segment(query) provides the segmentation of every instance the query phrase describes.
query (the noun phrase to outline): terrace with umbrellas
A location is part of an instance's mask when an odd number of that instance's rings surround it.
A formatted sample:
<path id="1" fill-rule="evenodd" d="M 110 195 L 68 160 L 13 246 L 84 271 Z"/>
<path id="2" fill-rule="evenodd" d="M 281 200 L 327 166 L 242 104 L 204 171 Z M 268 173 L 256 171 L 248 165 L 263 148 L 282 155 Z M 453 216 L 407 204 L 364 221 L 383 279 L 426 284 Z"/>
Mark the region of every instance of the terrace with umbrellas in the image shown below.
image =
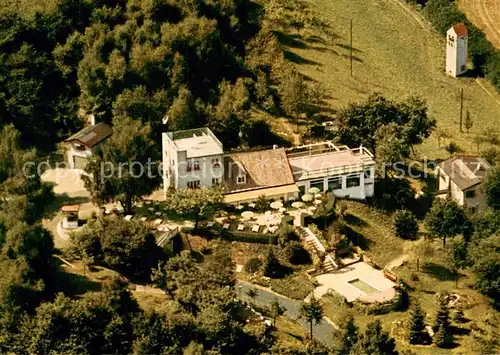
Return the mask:
<path id="1" fill-rule="evenodd" d="M 223 230 L 230 230 L 242 232 L 250 232 L 264 234 L 272 234 L 276 233 L 280 226 L 284 217 L 289 216 L 288 220 L 296 226 L 302 226 L 305 215 L 314 216 L 318 210 L 326 205 L 328 201 L 327 195 L 321 194 L 318 188 L 313 187 L 309 189 L 307 193 L 301 196 L 299 200 L 295 200 L 285 201 L 280 199 L 272 200 L 268 200 L 263 196 L 254 202 L 237 204 L 232 210 L 220 212 L 216 214 L 214 219 L 202 223 L 201 226 L 212 227 L 217 223 L 221 225 Z"/>

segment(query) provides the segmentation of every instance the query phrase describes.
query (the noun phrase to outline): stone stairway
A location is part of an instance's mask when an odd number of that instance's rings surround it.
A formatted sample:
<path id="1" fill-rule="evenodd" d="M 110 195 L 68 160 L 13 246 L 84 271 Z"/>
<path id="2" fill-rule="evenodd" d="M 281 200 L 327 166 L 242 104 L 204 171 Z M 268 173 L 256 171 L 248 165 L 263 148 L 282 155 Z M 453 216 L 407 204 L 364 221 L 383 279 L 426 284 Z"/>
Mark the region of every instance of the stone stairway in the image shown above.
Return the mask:
<path id="1" fill-rule="evenodd" d="M 326 253 L 326 249 L 320 241 L 310 229 L 306 227 L 298 226 L 300 227 L 296 227 L 296 230 L 299 235 L 307 244 L 309 246 L 318 254 L 322 253 Z M 333 259 L 330 254 L 327 254 L 323 263 L 323 270 L 328 273 L 328 272 L 332 272 L 338 268 L 338 266 Z"/>

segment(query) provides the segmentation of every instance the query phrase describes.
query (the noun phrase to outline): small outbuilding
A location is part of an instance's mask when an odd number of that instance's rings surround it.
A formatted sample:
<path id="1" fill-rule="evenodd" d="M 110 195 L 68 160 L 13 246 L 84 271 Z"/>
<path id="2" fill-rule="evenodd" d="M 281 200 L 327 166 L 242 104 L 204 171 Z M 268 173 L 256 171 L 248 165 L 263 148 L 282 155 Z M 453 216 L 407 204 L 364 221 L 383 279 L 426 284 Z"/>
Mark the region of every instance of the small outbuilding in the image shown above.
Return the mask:
<path id="1" fill-rule="evenodd" d="M 74 229 L 78 228 L 79 224 L 79 213 L 80 205 L 78 204 L 75 204 L 71 205 L 66 205 L 61 207 L 61 211 L 63 215 L 62 223 L 62 227 L 65 229 Z"/>
<path id="2" fill-rule="evenodd" d="M 453 25 L 447 32 L 446 59 L 446 73 L 454 77 L 457 77 L 463 74 L 467 71 L 468 45 L 468 33 L 466 25 L 462 23 Z"/>
<path id="3" fill-rule="evenodd" d="M 96 124 L 93 119 L 90 125 L 84 128 L 67 139 L 65 141 L 68 147 L 67 152 L 67 157 L 68 163 L 71 169 L 81 169 L 83 170 L 89 158 L 95 153 L 102 142 L 112 135 L 113 131 L 111 126 L 101 122 Z"/>

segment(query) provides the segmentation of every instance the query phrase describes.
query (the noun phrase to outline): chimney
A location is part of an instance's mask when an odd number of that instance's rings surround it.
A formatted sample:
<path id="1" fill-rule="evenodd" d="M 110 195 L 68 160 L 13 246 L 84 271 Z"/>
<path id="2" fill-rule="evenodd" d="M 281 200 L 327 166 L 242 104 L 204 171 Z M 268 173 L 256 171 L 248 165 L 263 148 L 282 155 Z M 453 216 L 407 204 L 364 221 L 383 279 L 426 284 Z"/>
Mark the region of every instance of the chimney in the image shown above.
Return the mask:
<path id="1" fill-rule="evenodd" d="M 90 125 L 94 126 L 96 124 L 95 115 L 93 114 L 91 114 L 89 115 Z"/>

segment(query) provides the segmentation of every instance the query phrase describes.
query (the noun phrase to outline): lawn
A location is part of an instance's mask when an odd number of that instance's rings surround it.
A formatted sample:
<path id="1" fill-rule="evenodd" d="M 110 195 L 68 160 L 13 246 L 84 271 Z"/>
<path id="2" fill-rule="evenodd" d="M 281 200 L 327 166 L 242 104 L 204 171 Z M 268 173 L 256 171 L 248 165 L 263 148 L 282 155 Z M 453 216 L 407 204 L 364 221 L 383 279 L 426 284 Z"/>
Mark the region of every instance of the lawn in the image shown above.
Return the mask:
<path id="1" fill-rule="evenodd" d="M 321 83 L 325 87 L 328 97 L 327 102 L 333 110 L 341 108 L 352 102 L 364 100 L 373 92 L 379 92 L 392 99 L 401 99 L 410 95 L 419 95 L 428 102 L 430 116 L 437 119 L 439 129 L 444 130 L 452 137 L 446 141 L 453 140 L 464 152 L 475 153 L 477 149 L 473 141 L 473 137 L 487 130 L 499 133 L 498 120 L 500 109 L 500 97 L 487 82 L 481 80 L 482 85 L 490 92 L 491 96 L 472 78 L 463 78 L 457 79 L 446 76 L 444 72 L 445 54 L 444 38 L 433 31 L 420 19 L 416 12 L 408 11 L 395 0 L 337 0 L 333 1 L 321 0 L 311 0 L 310 4 L 315 12 L 330 23 L 332 35 L 307 31 L 298 33 L 294 30 L 287 31 L 288 36 L 281 36 L 285 49 L 291 53 L 288 58 L 295 62 L 300 72 L 310 79 Z M 417 153 L 433 158 L 442 158 L 448 155 L 434 133 L 422 146 L 417 149 Z M 460 106 L 459 101 L 459 89 L 464 89 L 464 110 L 469 110 L 474 122 L 470 134 L 460 133 L 458 127 Z M 353 52 L 354 56 L 353 77 L 349 73 L 349 21 L 353 19 Z"/>
<path id="2" fill-rule="evenodd" d="M 365 204 L 354 201 L 345 201 L 347 205 L 347 213 L 345 220 L 351 231 L 348 236 L 351 241 L 362 248 L 367 256 L 371 258 L 381 267 L 385 267 L 389 262 L 403 254 L 405 243 L 408 243 L 394 235 L 392 218 L 387 214 L 377 211 L 373 208 Z"/>

